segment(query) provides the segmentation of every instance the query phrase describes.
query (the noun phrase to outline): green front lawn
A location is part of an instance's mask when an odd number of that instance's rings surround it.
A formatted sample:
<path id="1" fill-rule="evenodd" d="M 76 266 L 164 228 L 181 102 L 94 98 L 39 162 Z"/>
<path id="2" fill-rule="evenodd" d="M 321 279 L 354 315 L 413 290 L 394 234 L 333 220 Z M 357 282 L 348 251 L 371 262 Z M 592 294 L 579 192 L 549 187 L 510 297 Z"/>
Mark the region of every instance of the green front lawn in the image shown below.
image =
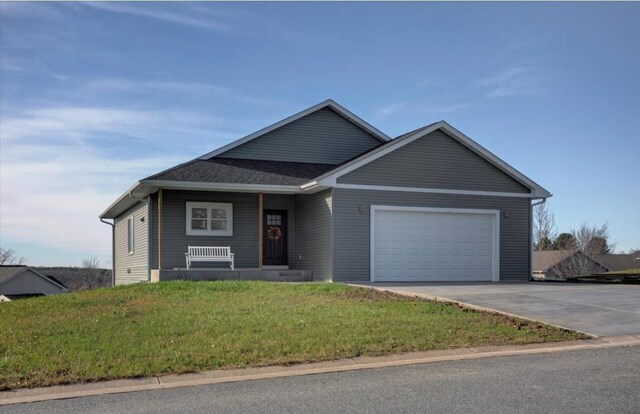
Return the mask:
<path id="1" fill-rule="evenodd" d="M 236 367 L 299 363 L 357 356 L 487 345 L 519 344 L 580 339 L 583 335 L 539 324 L 461 308 L 457 306 L 402 297 L 367 289 L 335 284 L 297 284 L 225 281 L 221 282 L 170 282 L 119 287 L 21 300 L 0 304 L 0 389 L 28 387 Z"/>

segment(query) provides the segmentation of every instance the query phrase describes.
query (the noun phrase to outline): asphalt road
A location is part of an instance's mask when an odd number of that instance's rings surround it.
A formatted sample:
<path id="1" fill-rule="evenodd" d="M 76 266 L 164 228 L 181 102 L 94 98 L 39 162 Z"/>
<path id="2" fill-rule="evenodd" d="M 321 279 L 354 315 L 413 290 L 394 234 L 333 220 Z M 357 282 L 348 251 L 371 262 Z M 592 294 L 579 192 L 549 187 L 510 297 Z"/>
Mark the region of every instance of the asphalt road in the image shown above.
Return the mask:
<path id="1" fill-rule="evenodd" d="M 489 358 L 285 378 L 100 396 L 0 407 L 0 413 L 202 413 L 299 413 L 303 412 L 352 413 L 517 413 L 640 413 L 640 347 L 632 347 L 511 357 Z"/>

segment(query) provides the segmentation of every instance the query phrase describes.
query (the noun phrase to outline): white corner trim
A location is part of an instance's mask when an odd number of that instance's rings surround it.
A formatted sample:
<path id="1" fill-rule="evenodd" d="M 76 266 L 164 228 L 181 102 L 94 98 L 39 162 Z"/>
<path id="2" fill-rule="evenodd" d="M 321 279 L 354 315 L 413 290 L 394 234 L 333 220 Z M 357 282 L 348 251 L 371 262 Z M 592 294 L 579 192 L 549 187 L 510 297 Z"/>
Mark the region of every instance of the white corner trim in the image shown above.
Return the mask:
<path id="1" fill-rule="evenodd" d="M 283 126 L 293 122 L 321 109 L 328 107 L 335 111 L 359 127 L 372 135 L 382 142 L 390 141 L 391 138 L 331 99 L 322 102 L 266 127 L 228 144 L 204 155 L 198 158 L 205 160 L 228 151 L 234 148 L 259 137 Z"/>
<path id="2" fill-rule="evenodd" d="M 387 186 L 352 184 L 336 184 L 334 188 L 361 190 L 390 191 L 420 193 L 450 194 L 455 195 L 469 195 L 486 196 L 509 197 L 532 198 L 532 194 L 528 193 L 499 192 L 487 191 L 464 190 L 432 188 L 408 187 Z"/>
<path id="3" fill-rule="evenodd" d="M 135 212 L 133 212 L 126 218 L 127 232 L 127 251 L 129 256 L 135 255 L 135 224 L 136 226 L 135 217 Z M 131 246 L 129 246 L 129 242 L 131 242 Z"/>
<path id="4" fill-rule="evenodd" d="M 374 242 L 375 240 L 375 217 L 377 211 L 407 211 L 462 214 L 484 214 L 493 216 L 492 231 L 493 252 L 492 261 L 492 282 L 498 282 L 500 279 L 500 210 L 492 209 L 479 209 L 447 208 L 419 207 L 407 206 L 374 205 L 370 205 L 370 282 L 375 282 L 375 262 L 374 258 L 375 248 Z"/>
<path id="5" fill-rule="evenodd" d="M 536 197 L 551 197 L 550 193 L 542 187 L 524 175 L 492 153 L 444 121 L 439 121 L 425 129 L 417 132 L 415 134 L 400 138 L 385 146 L 364 155 L 344 165 L 317 178 L 316 180 L 319 185 L 335 186 L 338 178 L 379 158 L 439 129 L 440 129 L 459 142 L 523 185 L 531 189 L 531 194 Z"/>

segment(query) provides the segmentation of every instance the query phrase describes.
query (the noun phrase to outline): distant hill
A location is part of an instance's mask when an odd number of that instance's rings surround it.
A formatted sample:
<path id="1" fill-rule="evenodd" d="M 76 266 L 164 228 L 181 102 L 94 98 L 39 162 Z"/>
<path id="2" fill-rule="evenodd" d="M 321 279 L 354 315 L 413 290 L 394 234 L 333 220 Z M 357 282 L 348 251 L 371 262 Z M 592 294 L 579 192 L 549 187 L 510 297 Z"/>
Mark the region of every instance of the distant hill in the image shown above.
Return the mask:
<path id="1" fill-rule="evenodd" d="M 93 269 L 91 276 L 86 269 L 79 267 L 31 267 L 46 276 L 52 276 L 61 282 L 71 290 L 84 290 L 111 286 L 111 269 Z"/>

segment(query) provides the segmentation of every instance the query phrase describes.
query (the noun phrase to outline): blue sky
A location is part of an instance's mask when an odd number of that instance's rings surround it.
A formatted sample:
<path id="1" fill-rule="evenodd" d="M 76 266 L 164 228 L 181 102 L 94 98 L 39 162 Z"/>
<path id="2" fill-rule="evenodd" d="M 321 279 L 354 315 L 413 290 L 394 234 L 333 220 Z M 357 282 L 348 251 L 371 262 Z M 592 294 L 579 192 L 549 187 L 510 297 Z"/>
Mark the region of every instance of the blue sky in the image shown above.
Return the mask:
<path id="1" fill-rule="evenodd" d="M 95 254 L 105 266 L 110 264 L 110 228 L 98 222 L 97 215 L 136 180 L 209 151 L 328 98 L 333 98 L 392 137 L 443 118 L 552 192 L 549 202 L 561 231 L 584 223 L 607 224 L 619 250 L 640 246 L 640 3 L 595 4 L 329 3 L 189 3 L 185 4 L 121 3 L 0 3 L 0 245 L 12 248 L 34 265 L 74 265 Z"/>

